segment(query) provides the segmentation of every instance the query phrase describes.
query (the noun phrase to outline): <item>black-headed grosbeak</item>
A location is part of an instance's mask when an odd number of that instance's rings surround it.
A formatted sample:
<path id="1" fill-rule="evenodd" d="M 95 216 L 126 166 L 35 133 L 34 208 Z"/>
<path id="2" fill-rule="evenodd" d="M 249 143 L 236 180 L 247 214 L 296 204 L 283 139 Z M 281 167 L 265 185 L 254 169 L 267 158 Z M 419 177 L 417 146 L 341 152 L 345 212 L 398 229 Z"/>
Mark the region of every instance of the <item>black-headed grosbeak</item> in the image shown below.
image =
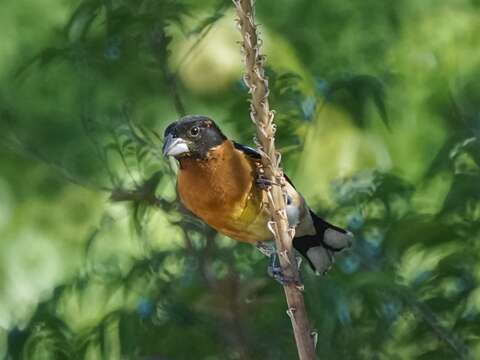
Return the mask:
<path id="1" fill-rule="evenodd" d="M 236 240 L 259 245 L 274 238 L 266 225 L 271 218 L 266 202 L 264 187 L 257 173 L 262 156 L 254 149 L 241 145 L 227 138 L 212 119 L 204 116 L 186 116 L 168 126 L 164 133 L 163 156 L 174 156 L 179 162 L 179 170 L 177 180 L 177 190 L 180 200 L 187 209 L 217 231 Z M 316 273 L 323 274 L 332 266 L 335 253 L 351 245 L 352 237 L 350 233 L 323 220 L 313 213 L 301 195 L 287 178 L 286 192 L 288 197 L 286 209 L 290 227 L 295 227 L 295 236 L 293 240 L 293 247 L 306 258 Z"/>

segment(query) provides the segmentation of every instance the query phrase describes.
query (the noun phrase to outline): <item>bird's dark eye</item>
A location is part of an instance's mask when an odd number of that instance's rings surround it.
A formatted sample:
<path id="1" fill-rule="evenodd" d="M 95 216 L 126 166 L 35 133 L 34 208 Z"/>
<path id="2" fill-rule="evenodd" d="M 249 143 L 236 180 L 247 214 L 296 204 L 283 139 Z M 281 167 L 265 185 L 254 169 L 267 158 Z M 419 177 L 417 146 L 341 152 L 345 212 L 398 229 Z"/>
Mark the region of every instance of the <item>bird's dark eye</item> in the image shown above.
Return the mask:
<path id="1" fill-rule="evenodd" d="M 190 131 L 190 135 L 194 137 L 198 136 L 198 135 L 200 131 L 199 132 L 199 127 L 195 126 L 191 128 Z"/>

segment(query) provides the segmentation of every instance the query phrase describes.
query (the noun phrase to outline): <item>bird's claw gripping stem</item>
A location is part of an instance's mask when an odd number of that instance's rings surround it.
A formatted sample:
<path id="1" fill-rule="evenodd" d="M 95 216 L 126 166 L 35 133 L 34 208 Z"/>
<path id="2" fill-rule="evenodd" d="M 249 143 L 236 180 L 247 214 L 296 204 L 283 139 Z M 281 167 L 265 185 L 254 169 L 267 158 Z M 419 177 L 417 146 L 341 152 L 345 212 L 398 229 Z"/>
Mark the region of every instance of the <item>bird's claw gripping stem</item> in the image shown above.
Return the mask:
<path id="1" fill-rule="evenodd" d="M 282 269 L 279 263 L 277 254 L 275 246 L 270 246 L 264 243 L 259 241 L 256 245 L 257 249 L 264 255 L 270 259 L 267 271 L 268 275 L 283 286 L 287 284 L 292 283 L 298 284 L 298 281 L 291 277 L 288 277 L 283 274 Z M 300 268 L 301 258 L 297 258 L 297 263 L 298 269 Z"/>
<path id="2" fill-rule="evenodd" d="M 270 257 L 270 261 L 267 272 L 270 277 L 271 277 L 281 285 L 283 286 L 289 284 L 294 283 L 295 285 L 299 285 L 299 283 L 295 278 L 287 276 L 283 273 L 282 269 L 279 263 L 277 255 L 275 251 Z"/>
<path id="3" fill-rule="evenodd" d="M 264 255 L 269 258 L 276 252 L 276 250 L 274 246 L 270 246 L 264 243 L 265 242 L 258 241 L 256 244 L 257 249 Z"/>
<path id="4" fill-rule="evenodd" d="M 257 176 L 255 180 L 255 185 L 259 188 L 263 190 L 268 190 L 271 186 L 276 185 L 281 185 L 262 176 Z"/>

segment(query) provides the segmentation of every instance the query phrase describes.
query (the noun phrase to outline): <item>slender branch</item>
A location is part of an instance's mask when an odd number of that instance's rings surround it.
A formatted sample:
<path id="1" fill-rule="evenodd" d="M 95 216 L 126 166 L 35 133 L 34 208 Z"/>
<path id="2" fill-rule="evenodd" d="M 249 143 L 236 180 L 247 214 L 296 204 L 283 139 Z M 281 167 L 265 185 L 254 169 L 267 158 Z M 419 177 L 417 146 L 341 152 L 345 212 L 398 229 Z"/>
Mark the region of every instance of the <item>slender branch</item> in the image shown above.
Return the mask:
<path id="1" fill-rule="evenodd" d="M 262 169 L 266 179 L 283 186 L 273 186 L 267 190 L 268 202 L 272 217 L 269 227 L 274 235 L 278 255 L 283 273 L 286 277 L 295 280 L 284 285 L 284 290 L 288 306 L 287 313 L 290 317 L 300 360 L 311 360 L 316 358 L 315 347 L 304 302 L 295 255 L 292 248 L 293 230 L 289 228 L 286 212 L 285 191 L 284 192 L 285 181 L 282 170 L 279 165 L 281 156 L 275 149 L 275 133 L 276 127 L 273 122 L 274 114 L 270 109 L 268 99 L 268 81 L 265 76 L 263 66 L 265 58 L 259 51 L 259 40 L 256 26 L 254 22 L 254 5 L 252 0 L 234 0 L 238 18 L 237 23 L 243 39 L 242 48 L 245 57 L 246 71 L 244 75 L 244 80 L 249 89 L 251 95 L 250 110 L 250 116 L 256 127 L 256 142 L 262 154 Z"/>

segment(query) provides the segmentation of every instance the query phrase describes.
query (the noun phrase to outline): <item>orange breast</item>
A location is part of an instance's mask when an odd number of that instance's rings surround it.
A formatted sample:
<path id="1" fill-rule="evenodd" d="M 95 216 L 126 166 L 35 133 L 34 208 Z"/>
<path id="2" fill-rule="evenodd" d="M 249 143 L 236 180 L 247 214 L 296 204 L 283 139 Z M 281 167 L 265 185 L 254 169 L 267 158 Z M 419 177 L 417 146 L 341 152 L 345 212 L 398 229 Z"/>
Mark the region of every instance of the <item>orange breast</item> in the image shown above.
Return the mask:
<path id="1" fill-rule="evenodd" d="M 207 160 L 201 160 L 185 158 L 180 160 L 180 170 L 178 175 L 177 188 L 182 203 L 192 212 L 213 228 L 228 236 L 241 241 L 254 242 L 269 236 L 266 226 L 266 220 L 262 219 L 265 212 L 262 207 L 262 192 L 254 188 L 255 165 L 240 152 L 235 149 L 230 141 L 226 139 L 224 143 L 211 150 Z"/>

